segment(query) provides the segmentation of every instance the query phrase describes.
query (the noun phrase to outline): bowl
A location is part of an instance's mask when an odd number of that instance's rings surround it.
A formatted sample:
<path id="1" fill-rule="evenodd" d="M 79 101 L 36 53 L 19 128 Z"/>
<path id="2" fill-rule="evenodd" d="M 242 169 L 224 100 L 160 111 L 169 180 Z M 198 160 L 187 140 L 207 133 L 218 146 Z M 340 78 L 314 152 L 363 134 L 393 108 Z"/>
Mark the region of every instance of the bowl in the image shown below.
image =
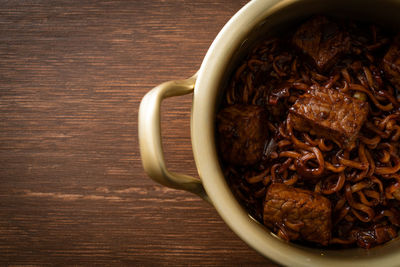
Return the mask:
<path id="1" fill-rule="evenodd" d="M 146 94 L 141 103 L 139 113 L 139 137 L 142 162 L 145 170 L 152 179 L 166 186 L 189 191 L 196 194 L 213 205 L 227 225 L 243 240 L 249 245 L 263 255 L 281 264 L 289 266 L 400 266 L 400 240 L 396 239 L 369 250 L 358 248 L 345 249 L 313 248 L 286 242 L 278 238 L 265 227 L 252 218 L 233 195 L 222 172 L 215 143 L 215 116 L 223 91 L 234 68 L 259 38 L 282 32 L 313 14 L 325 14 L 330 16 L 365 21 L 372 21 L 391 29 L 398 30 L 400 25 L 400 0 L 265 0 L 253 0 L 236 13 L 223 28 L 215 39 L 208 51 L 198 72 L 188 79 L 163 83 Z M 164 98 L 193 93 L 193 104 L 191 118 L 191 139 L 194 156 L 200 180 L 189 176 L 168 171 L 164 161 L 161 141 L 160 120 L 160 105 Z"/>

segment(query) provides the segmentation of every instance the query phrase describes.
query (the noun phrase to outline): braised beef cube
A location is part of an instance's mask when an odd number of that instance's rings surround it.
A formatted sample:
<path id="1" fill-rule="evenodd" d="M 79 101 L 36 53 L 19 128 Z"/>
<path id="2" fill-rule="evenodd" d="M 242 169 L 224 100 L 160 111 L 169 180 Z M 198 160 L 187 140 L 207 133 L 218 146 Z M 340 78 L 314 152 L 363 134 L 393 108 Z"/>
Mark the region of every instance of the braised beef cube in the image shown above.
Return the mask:
<path id="1" fill-rule="evenodd" d="M 317 88 L 319 89 L 312 90 L 298 98 L 294 104 L 290 109 L 290 114 L 294 129 L 302 132 L 306 132 L 330 139 L 343 147 L 349 146 L 356 138 L 361 128 L 367 117 L 369 109 L 368 103 L 354 98 L 338 91 L 333 89 Z"/>
<path id="2" fill-rule="evenodd" d="M 340 29 L 338 24 L 335 23 L 322 16 L 317 16 L 301 25 L 293 36 L 293 44 L 305 54 L 311 57 L 316 66 L 321 70 L 325 70 L 334 64 L 339 58 L 343 54 L 350 50 L 350 39 L 347 33 Z"/>
<path id="3" fill-rule="evenodd" d="M 265 146 L 268 136 L 268 131 L 266 123 L 267 119 L 267 114 L 264 108 L 254 105 L 246 105 L 234 104 L 220 111 L 217 117 L 217 129 L 219 134 L 218 139 L 219 148 L 223 159 L 229 163 L 245 166 L 251 165 L 256 163 L 262 158 Z"/>
<path id="4" fill-rule="evenodd" d="M 397 90 L 400 90 L 400 35 L 396 37 L 383 59 L 383 68 L 386 76 Z"/>
<path id="5" fill-rule="evenodd" d="M 272 184 L 267 191 L 264 207 L 263 219 L 266 226 L 278 233 L 278 235 L 288 240 L 299 240 L 308 241 L 324 245 L 328 245 L 331 235 L 331 204 L 328 199 L 317 193 L 302 189 L 295 188 L 282 184 Z"/>
<path id="6" fill-rule="evenodd" d="M 397 232 L 395 226 L 381 225 L 376 225 L 368 229 L 356 229 L 351 232 L 351 235 L 354 240 L 356 240 L 358 246 L 364 248 L 368 249 L 391 240 L 397 237 Z"/>

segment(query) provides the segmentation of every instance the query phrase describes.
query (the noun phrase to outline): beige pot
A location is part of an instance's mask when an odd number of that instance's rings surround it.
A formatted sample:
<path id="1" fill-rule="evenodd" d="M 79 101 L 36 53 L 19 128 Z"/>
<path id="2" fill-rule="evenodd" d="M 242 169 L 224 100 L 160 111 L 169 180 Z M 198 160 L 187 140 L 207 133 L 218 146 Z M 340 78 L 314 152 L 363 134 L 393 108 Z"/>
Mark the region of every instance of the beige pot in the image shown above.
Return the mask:
<path id="1" fill-rule="evenodd" d="M 392 28 L 400 29 L 400 0 L 253 0 L 245 6 L 225 25 L 212 44 L 197 74 L 186 80 L 163 83 L 152 90 L 143 98 L 139 113 L 139 130 L 140 148 L 144 169 L 152 179 L 164 185 L 174 188 L 187 190 L 196 194 L 212 204 L 223 219 L 236 234 L 248 244 L 263 255 L 284 265 L 297 266 L 400 266 L 400 240 L 393 240 L 384 245 L 368 250 L 358 248 L 339 250 L 309 248 L 280 240 L 267 229 L 249 216 L 245 209 L 240 205 L 231 192 L 221 170 L 214 141 L 215 113 L 221 94 L 233 67 L 259 36 L 278 32 L 315 13 L 323 13 L 335 16 L 375 21 Z M 189 176 L 169 172 L 164 163 L 160 132 L 160 103 L 165 98 L 189 93 L 194 93 L 191 123 L 191 137 L 194 155 L 201 181 Z"/>

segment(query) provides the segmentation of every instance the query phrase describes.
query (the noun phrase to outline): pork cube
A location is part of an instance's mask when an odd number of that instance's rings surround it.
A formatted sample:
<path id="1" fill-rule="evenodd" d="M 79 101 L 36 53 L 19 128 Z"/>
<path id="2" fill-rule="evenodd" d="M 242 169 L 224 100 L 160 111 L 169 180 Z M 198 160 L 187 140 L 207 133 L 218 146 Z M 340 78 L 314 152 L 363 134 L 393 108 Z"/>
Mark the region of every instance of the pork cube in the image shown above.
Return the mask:
<path id="1" fill-rule="evenodd" d="M 289 111 L 294 129 L 302 132 L 306 132 L 330 139 L 344 147 L 350 146 L 356 138 L 367 117 L 369 109 L 368 103 L 354 98 L 336 90 L 332 89 L 317 88 L 299 97 Z"/>
<path id="2" fill-rule="evenodd" d="M 256 163 L 263 157 L 264 148 L 268 138 L 267 119 L 267 113 L 265 109 L 259 106 L 253 105 L 245 105 L 235 104 L 222 109 L 217 116 L 218 143 L 221 155 L 224 160 L 229 163 L 244 166 L 248 166 Z"/>
<path id="3" fill-rule="evenodd" d="M 400 90 L 400 35 L 398 35 L 393 42 L 383 59 L 383 68 L 386 76 L 397 90 Z"/>
<path id="4" fill-rule="evenodd" d="M 272 184 L 267 191 L 264 207 L 263 220 L 265 225 L 276 232 L 281 236 L 283 235 L 288 240 L 302 240 L 317 243 L 324 245 L 328 245 L 331 235 L 331 204 L 328 199 L 317 193 L 302 189 L 295 188 L 282 184 Z"/>
<path id="5" fill-rule="evenodd" d="M 375 225 L 367 229 L 355 229 L 351 231 L 351 235 L 354 240 L 356 240 L 358 246 L 364 248 L 368 249 L 377 245 L 382 244 L 397 237 L 397 232 L 395 226 L 385 225 Z"/>
<path id="6" fill-rule="evenodd" d="M 293 37 L 293 44 L 305 54 L 311 57 L 316 66 L 321 70 L 326 70 L 338 60 L 340 56 L 350 50 L 350 39 L 347 33 L 340 29 L 338 24 L 332 22 L 326 18 L 321 16 L 317 16 L 301 25 L 295 33 Z"/>

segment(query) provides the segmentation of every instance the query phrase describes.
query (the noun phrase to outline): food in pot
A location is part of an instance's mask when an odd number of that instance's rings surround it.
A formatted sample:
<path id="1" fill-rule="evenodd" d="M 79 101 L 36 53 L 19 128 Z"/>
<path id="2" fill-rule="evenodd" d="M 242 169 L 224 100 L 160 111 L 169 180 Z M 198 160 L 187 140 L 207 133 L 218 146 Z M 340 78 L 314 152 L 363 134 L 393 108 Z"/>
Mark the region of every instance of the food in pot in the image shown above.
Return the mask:
<path id="1" fill-rule="evenodd" d="M 248 105 L 234 104 L 220 111 L 218 116 L 219 118 L 218 131 L 220 135 L 219 147 L 224 160 L 232 164 L 245 166 L 257 163 L 262 157 L 264 149 L 264 144 L 267 142 L 268 132 L 266 125 L 267 121 L 267 114 L 264 108 L 256 105 Z"/>
<path id="2" fill-rule="evenodd" d="M 348 146 L 353 143 L 357 136 L 368 115 L 369 107 L 367 102 L 349 96 L 334 89 L 327 89 L 315 86 L 311 86 L 309 91 L 299 97 L 289 110 L 292 124 L 294 129 L 303 132 L 308 132 L 314 135 L 318 135 L 331 140 L 339 144 L 344 144 Z"/>
<path id="3" fill-rule="evenodd" d="M 252 216 L 278 236 L 283 239 L 313 246 L 350 247 L 355 246 L 370 248 L 396 238 L 400 227 L 400 160 L 399 156 L 400 122 L 400 38 L 372 24 L 340 20 L 316 15 L 284 35 L 260 41 L 233 73 L 219 110 L 216 125 L 217 144 L 224 172 L 233 191 Z"/>
<path id="4" fill-rule="evenodd" d="M 270 185 L 266 195 L 263 214 L 264 224 L 275 231 L 280 236 L 285 239 L 298 239 L 300 238 L 328 246 L 331 234 L 331 205 L 329 200 L 320 194 L 307 190 L 296 188 L 280 183 L 275 183 Z"/>
<path id="5" fill-rule="evenodd" d="M 308 21 L 299 27 L 293 37 L 293 44 L 302 52 L 312 58 L 313 62 L 319 69 L 323 70 L 333 65 L 341 55 L 349 51 L 350 47 L 350 39 L 347 32 L 339 27 L 340 25 L 323 17 L 317 17 Z"/>

